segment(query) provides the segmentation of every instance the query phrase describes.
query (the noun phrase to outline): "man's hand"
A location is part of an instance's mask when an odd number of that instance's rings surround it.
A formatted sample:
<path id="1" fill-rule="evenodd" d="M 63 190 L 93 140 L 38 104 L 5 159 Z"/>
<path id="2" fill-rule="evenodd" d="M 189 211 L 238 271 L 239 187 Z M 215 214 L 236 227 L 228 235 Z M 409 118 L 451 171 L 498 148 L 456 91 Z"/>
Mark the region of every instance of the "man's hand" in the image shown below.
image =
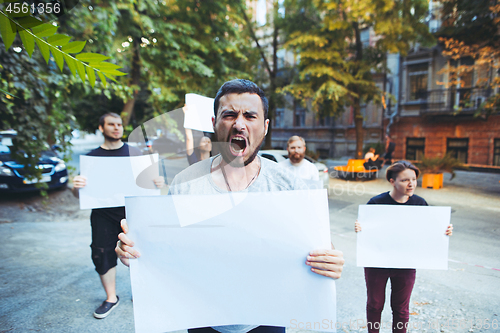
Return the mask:
<path id="1" fill-rule="evenodd" d="M 76 189 L 84 188 L 86 185 L 86 178 L 85 176 L 77 175 L 79 176 L 75 176 L 73 180 L 73 188 Z"/>
<path id="2" fill-rule="evenodd" d="M 84 176 L 78 175 L 73 178 L 73 188 L 71 189 L 73 194 L 76 198 L 79 198 L 79 189 L 84 188 L 86 185 L 86 177 Z"/>
<path id="3" fill-rule="evenodd" d="M 163 188 L 165 184 L 165 181 L 163 176 L 159 176 L 155 178 L 154 177 L 153 181 L 156 187 L 159 189 Z"/>
<path id="4" fill-rule="evenodd" d="M 355 231 L 356 233 L 362 231 L 362 229 L 360 224 L 357 219 L 355 222 Z"/>
<path id="5" fill-rule="evenodd" d="M 449 224 L 445 233 L 447 236 L 451 236 L 453 232 L 453 226 L 451 223 L 450 226 Z"/>
<path id="6" fill-rule="evenodd" d="M 125 218 L 121 220 L 121 225 L 123 232 L 118 235 L 119 240 L 115 249 L 115 251 L 118 257 L 124 265 L 129 266 L 129 259 L 134 259 L 140 257 L 140 253 L 133 249 L 134 242 L 129 239 L 126 235 L 128 232 L 128 225 Z"/>
<path id="7" fill-rule="evenodd" d="M 306 262 L 307 265 L 311 266 L 311 271 L 318 274 L 335 279 L 340 278 L 344 263 L 345 263 L 342 252 L 334 249 L 329 250 L 323 249 L 321 250 L 315 250 L 310 252 Z"/>

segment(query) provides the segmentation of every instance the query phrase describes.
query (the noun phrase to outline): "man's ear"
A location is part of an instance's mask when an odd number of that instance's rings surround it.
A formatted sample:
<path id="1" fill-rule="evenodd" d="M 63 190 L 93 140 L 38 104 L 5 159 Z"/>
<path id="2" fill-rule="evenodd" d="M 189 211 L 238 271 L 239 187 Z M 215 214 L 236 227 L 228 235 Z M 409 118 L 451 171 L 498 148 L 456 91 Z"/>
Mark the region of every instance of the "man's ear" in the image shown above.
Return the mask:
<path id="1" fill-rule="evenodd" d="M 265 135 L 267 135 L 268 131 L 269 123 L 269 119 L 266 119 L 265 122 Z"/>
<path id="2" fill-rule="evenodd" d="M 103 129 L 102 125 L 101 126 L 100 124 L 98 128 L 101 133 L 103 133 Z"/>
<path id="3" fill-rule="evenodd" d="M 215 116 L 212 116 L 212 122 L 214 133 L 215 131 L 215 125 L 216 119 L 215 121 Z"/>

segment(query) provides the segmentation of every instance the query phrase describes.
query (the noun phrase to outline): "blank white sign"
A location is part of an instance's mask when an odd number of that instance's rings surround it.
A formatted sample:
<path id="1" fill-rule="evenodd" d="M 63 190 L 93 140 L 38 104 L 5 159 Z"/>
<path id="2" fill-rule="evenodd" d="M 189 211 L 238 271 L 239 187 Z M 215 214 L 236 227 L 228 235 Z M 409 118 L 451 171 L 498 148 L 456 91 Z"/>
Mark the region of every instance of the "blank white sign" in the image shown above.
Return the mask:
<path id="1" fill-rule="evenodd" d="M 448 270 L 448 258 L 449 236 L 445 235 L 447 227 L 450 223 L 451 207 L 409 206 L 385 205 L 359 205 L 358 220 L 363 230 L 357 233 L 357 267 L 406 268 L 441 269 Z"/>
<path id="2" fill-rule="evenodd" d="M 208 214 L 206 219 L 193 224 L 195 217 L 187 226 L 181 226 L 179 215 L 187 216 L 190 212 L 198 216 L 200 207 L 204 207 L 203 196 L 186 195 L 151 197 L 126 197 L 126 211 L 130 229 L 130 237 L 141 254 L 139 259 L 131 260 L 131 282 L 134 301 L 135 332 L 164 332 L 199 327 L 227 325 L 257 325 L 290 326 L 297 322 L 314 323 L 336 322 L 335 280 L 312 273 L 305 263 L 308 253 L 315 249 L 331 249 L 327 195 L 325 190 L 308 191 L 290 191 L 259 193 L 237 193 L 213 195 L 221 200 L 210 200 L 219 215 Z M 324 330 L 335 331 L 335 324 L 318 328 Z"/>
<path id="3" fill-rule="evenodd" d="M 153 179 L 159 177 L 158 154 L 124 157 L 94 156 L 90 156 L 84 155 L 80 156 L 80 174 L 86 177 L 86 186 L 79 190 L 80 205 L 80 209 L 91 209 L 96 208 L 119 207 L 125 205 L 125 196 L 144 195 L 160 195 L 160 190 L 155 187 Z"/>
<path id="4" fill-rule="evenodd" d="M 184 127 L 187 128 L 196 130 L 201 131 L 213 133 L 212 117 L 214 116 L 214 99 L 207 97 L 191 93 L 185 95 L 185 102 L 188 107 L 185 113 Z"/>

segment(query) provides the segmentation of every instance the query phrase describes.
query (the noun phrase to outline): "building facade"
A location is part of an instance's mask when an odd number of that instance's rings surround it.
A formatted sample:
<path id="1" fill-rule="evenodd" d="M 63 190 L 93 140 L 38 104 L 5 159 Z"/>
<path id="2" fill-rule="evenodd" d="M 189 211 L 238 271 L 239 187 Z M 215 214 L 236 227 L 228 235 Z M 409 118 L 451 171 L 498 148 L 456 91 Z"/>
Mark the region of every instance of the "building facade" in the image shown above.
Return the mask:
<path id="1" fill-rule="evenodd" d="M 494 94 L 498 93 L 497 89 L 479 87 L 477 83 L 490 80 L 497 74 L 485 68 L 476 67 L 471 71 L 465 73 L 458 79 L 459 83 L 448 86 L 442 83 L 449 82 L 448 74 L 446 70 L 452 61 L 442 56 L 442 49 L 438 46 L 431 48 L 415 49 L 406 57 L 401 59 L 401 69 L 399 103 L 399 110 L 390 128 L 391 137 L 396 143 L 395 159 L 419 160 L 422 156 L 433 157 L 450 154 L 464 164 L 490 166 L 500 166 L 500 115 L 478 116 L 476 114 L 482 103 Z"/>

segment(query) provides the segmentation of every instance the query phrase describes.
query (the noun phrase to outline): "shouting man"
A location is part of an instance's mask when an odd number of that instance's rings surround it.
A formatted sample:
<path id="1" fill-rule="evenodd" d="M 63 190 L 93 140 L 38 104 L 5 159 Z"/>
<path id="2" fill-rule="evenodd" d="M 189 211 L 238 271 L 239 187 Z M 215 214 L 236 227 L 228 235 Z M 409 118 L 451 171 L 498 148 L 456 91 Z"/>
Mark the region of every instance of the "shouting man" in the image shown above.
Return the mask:
<path id="1" fill-rule="evenodd" d="M 260 158 L 257 153 L 267 133 L 269 124 L 268 113 L 268 101 L 263 92 L 255 83 L 247 80 L 236 79 L 223 84 L 216 96 L 214 102 L 214 116 L 212 120 L 217 142 L 220 154 L 192 165 L 177 175 L 174 179 L 170 188 L 170 194 L 215 194 L 238 191 L 261 192 L 294 190 L 307 188 L 301 179 L 295 177 L 277 164 L 264 158 Z M 305 262 L 313 272 L 323 276 L 336 279 L 340 277 L 344 262 L 342 252 L 332 249 L 321 249 L 311 251 Z M 285 333 L 285 327 L 278 327 L 247 325 L 231 325 L 212 328 L 206 328 L 188 329 L 189 333 L 242 333 L 250 331 L 254 333 Z M 121 222 L 124 232 L 119 235 L 119 241 L 116 248 L 116 252 L 124 264 L 128 265 L 128 260 L 139 257 L 140 253 L 133 248 L 133 241 L 128 238 L 126 234 L 128 227 L 125 220 Z"/>

